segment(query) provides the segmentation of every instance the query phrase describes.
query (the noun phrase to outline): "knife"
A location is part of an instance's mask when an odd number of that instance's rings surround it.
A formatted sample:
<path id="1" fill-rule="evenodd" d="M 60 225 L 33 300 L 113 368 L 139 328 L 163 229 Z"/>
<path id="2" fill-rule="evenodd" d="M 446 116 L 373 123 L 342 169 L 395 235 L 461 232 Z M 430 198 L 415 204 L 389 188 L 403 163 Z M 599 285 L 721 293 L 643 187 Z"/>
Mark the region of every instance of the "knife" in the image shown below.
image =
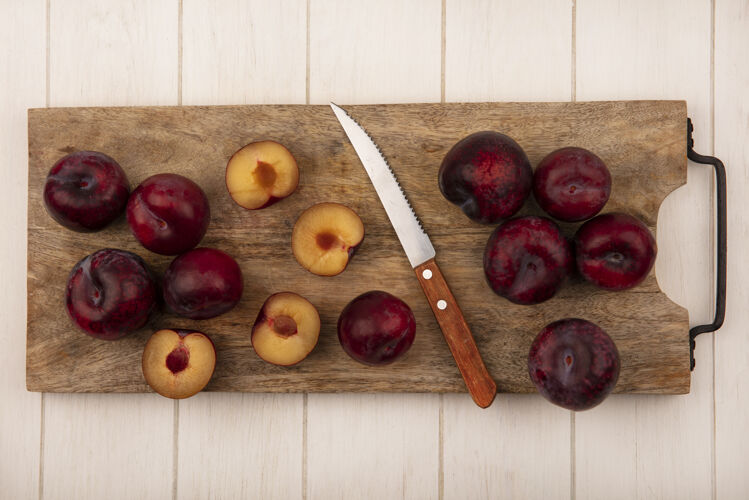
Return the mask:
<path id="1" fill-rule="evenodd" d="M 417 276 L 472 398 L 479 407 L 486 408 L 491 404 L 496 394 L 496 384 L 487 371 L 466 321 L 435 260 L 435 250 L 385 158 L 376 144 L 364 129 L 344 110 L 333 103 L 329 103 L 353 146 L 373 184 L 401 244 Z"/>

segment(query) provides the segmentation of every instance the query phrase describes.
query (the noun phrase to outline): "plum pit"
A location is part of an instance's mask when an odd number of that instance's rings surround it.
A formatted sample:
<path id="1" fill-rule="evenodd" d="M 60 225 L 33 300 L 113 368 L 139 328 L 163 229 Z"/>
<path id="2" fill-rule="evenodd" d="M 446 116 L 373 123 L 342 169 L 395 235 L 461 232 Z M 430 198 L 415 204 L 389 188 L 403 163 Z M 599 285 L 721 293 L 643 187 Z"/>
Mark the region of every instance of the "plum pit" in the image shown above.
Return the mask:
<path id="1" fill-rule="evenodd" d="M 297 326 L 296 321 L 292 318 L 286 315 L 282 315 L 272 320 L 272 327 L 274 331 L 278 334 L 283 337 L 289 337 L 297 332 Z"/>
<path id="2" fill-rule="evenodd" d="M 316 236 L 316 242 L 319 247 L 324 250 L 330 250 L 335 244 L 338 238 L 333 234 L 329 232 L 322 232 Z"/>
<path id="3" fill-rule="evenodd" d="M 189 362 L 189 351 L 184 344 L 181 344 L 170 352 L 166 359 L 166 366 L 172 373 L 176 374 L 184 370 L 187 366 Z"/>

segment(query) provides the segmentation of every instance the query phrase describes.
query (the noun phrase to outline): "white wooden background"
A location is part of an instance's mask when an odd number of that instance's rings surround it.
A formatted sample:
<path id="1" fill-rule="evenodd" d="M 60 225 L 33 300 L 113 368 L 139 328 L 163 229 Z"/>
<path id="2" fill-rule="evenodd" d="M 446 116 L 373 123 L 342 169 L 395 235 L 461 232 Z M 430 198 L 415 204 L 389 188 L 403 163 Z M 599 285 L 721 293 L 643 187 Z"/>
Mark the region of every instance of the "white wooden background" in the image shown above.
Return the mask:
<path id="1" fill-rule="evenodd" d="M 371 0 L 127 0 L 0 0 L 0 278 L 0 499 L 160 498 L 449 499 L 497 498 L 749 499 L 749 260 L 743 257 L 749 238 L 744 215 L 749 209 L 749 6 L 748 0 Z M 636 98 L 686 99 L 696 128 L 697 151 L 722 157 L 728 168 L 729 257 L 728 314 L 722 331 L 699 338 L 690 396 L 613 396 L 597 409 L 577 414 L 558 409 L 536 396 L 499 395 L 490 410 L 480 411 L 466 395 L 284 395 L 202 394 L 178 403 L 152 395 L 67 395 L 27 393 L 25 387 L 27 107 L 263 103 L 351 103 L 510 100 L 584 100 Z M 713 310 L 713 180 L 708 167 L 690 164 L 688 185 L 672 194 L 661 207 L 656 273 L 662 287 L 677 302 L 689 308 L 692 325 L 710 320 Z"/>

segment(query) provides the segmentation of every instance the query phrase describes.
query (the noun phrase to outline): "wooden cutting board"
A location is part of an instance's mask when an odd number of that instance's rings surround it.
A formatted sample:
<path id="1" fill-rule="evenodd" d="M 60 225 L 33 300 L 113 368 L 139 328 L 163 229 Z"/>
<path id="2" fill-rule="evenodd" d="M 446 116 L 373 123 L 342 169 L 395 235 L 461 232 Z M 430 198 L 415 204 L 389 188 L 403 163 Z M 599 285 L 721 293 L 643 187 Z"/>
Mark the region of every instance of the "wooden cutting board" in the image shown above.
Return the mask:
<path id="1" fill-rule="evenodd" d="M 260 392 L 460 392 L 466 389 L 421 289 L 370 182 L 353 149 L 328 106 L 264 106 L 84 108 L 29 109 L 28 289 L 27 388 L 33 391 L 68 392 L 149 392 L 141 372 L 141 350 L 152 331 L 162 327 L 197 328 L 212 336 L 218 351 L 217 369 L 206 390 Z M 526 365 L 529 346 L 544 324 L 566 317 L 581 317 L 601 325 L 617 343 L 622 359 L 617 392 L 678 394 L 690 391 L 688 313 L 660 291 L 653 271 L 643 284 L 625 293 L 601 291 L 575 277 L 553 299 L 536 306 L 517 306 L 495 295 L 485 282 L 482 265 L 483 246 L 494 227 L 475 224 L 441 196 L 437 183 L 438 166 L 450 146 L 469 133 L 490 129 L 508 134 L 522 145 L 534 166 L 553 149 L 574 144 L 592 150 L 610 167 L 613 179 L 612 197 L 603 211 L 625 211 L 645 221 L 654 233 L 659 206 L 667 194 L 686 182 L 686 104 L 682 101 L 634 101 L 626 102 L 424 104 L 345 106 L 382 148 L 434 244 L 438 260 L 474 334 L 481 353 L 501 392 L 533 392 Z M 41 192 L 48 169 L 63 155 L 81 149 L 99 150 L 115 158 L 125 170 L 133 188 L 152 173 L 173 172 L 188 176 L 202 186 L 211 201 L 212 219 L 202 245 L 224 249 L 238 260 L 245 277 L 245 294 L 237 308 L 212 320 L 192 321 L 160 312 L 146 328 L 118 341 L 99 341 L 76 330 L 62 306 L 68 272 L 81 257 L 106 246 L 138 252 L 160 276 L 172 259 L 145 251 L 132 236 L 123 217 L 98 234 L 80 234 L 62 228 L 45 213 Z M 337 316 L 349 299 L 376 288 L 401 296 L 413 309 L 417 323 L 416 340 L 405 358 L 388 367 L 366 367 L 351 360 L 339 346 L 336 331 Z M 317 277 L 300 268 L 291 253 L 290 240 L 293 224 L 304 208 L 321 201 L 343 202 L 360 214 L 366 229 L 365 239 L 346 271 L 335 277 Z M 286 290 L 300 293 L 318 307 L 323 325 L 319 342 L 312 354 L 298 366 L 283 369 L 263 362 L 252 352 L 250 328 L 264 299 L 272 293 Z M 245 143 L 270 138 L 287 146 L 297 159 L 301 172 L 299 188 L 292 196 L 264 210 L 247 211 L 232 203 L 224 184 L 224 168 L 230 155 Z M 530 198 L 520 213 L 542 213 Z M 577 224 L 562 224 L 565 234 L 573 236 Z"/>

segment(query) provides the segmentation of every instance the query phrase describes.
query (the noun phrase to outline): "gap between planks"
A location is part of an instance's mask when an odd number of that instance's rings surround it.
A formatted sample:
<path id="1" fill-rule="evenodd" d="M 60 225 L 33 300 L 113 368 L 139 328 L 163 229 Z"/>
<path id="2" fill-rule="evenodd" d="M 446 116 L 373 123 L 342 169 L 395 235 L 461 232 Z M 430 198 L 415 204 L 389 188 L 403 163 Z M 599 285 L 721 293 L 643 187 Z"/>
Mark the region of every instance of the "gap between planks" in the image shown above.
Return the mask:
<path id="1" fill-rule="evenodd" d="M 172 495 L 172 499 L 176 500 L 178 496 L 178 475 L 179 455 L 178 451 L 179 431 L 179 400 L 174 400 L 173 409 L 173 472 Z"/>
<path id="2" fill-rule="evenodd" d="M 50 68 L 51 60 L 50 56 L 51 48 L 51 42 L 50 38 L 51 28 L 51 0 L 46 0 L 45 3 L 45 107 L 50 107 Z M 45 410 L 46 394 L 42 392 L 40 398 L 40 446 L 38 474 L 38 499 L 43 500 L 44 474 L 44 462 Z"/>
<path id="3" fill-rule="evenodd" d="M 445 459 L 444 454 L 444 394 L 440 393 L 439 398 L 438 437 L 438 500 L 444 500 L 444 463 Z M 445 104 L 446 96 L 446 6 L 447 0 L 441 0 L 441 29 L 440 52 L 440 102 Z"/>
<path id="4" fill-rule="evenodd" d="M 716 22 L 715 18 L 716 0 L 711 0 L 710 11 L 710 50 L 709 54 L 710 74 L 709 104 L 710 116 L 710 154 L 715 156 L 715 40 Z M 716 336 L 714 331 L 711 333 L 712 353 L 712 398 L 711 417 L 712 421 L 711 438 L 711 500 L 717 500 L 716 437 L 717 432 L 716 425 Z M 717 267 L 715 247 L 716 237 L 715 217 L 711 216 L 709 228 L 710 232 L 709 259 L 713 269 L 713 276 L 717 276 Z M 708 183 L 709 189 L 709 207 L 715 207 L 715 181 L 712 175 Z M 712 296 L 717 293 L 715 279 L 711 284 Z M 715 305 L 713 304 L 709 309 L 711 316 L 715 314 Z"/>
<path id="5" fill-rule="evenodd" d="M 304 392 L 303 397 L 302 428 L 302 480 L 301 491 L 303 500 L 307 500 L 308 496 L 308 393 Z M 305 77 L 305 104 L 310 105 L 310 75 L 311 57 L 310 40 L 311 0 L 306 0 L 306 51 L 305 56 L 306 60 Z"/>
<path id="6" fill-rule="evenodd" d="M 183 15 L 184 9 L 183 0 L 178 0 L 177 27 L 177 34 L 178 38 L 177 43 L 178 50 L 177 53 L 177 103 L 180 107 L 183 103 Z M 172 500 L 177 500 L 178 496 L 179 453 L 179 416 L 180 404 L 179 400 L 175 400 L 173 407 L 173 471 L 172 494 Z"/>
<path id="7" fill-rule="evenodd" d="M 576 28 L 577 24 L 576 19 L 577 12 L 576 7 L 577 0 L 572 0 L 571 11 L 571 71 L 570 98 L 572 102 L 576 102 Z M 576 500 L 576 445 L 575 441 L 576 437 L 576 425 L 575 412 L 570 410 L 570 500 Z"/>

